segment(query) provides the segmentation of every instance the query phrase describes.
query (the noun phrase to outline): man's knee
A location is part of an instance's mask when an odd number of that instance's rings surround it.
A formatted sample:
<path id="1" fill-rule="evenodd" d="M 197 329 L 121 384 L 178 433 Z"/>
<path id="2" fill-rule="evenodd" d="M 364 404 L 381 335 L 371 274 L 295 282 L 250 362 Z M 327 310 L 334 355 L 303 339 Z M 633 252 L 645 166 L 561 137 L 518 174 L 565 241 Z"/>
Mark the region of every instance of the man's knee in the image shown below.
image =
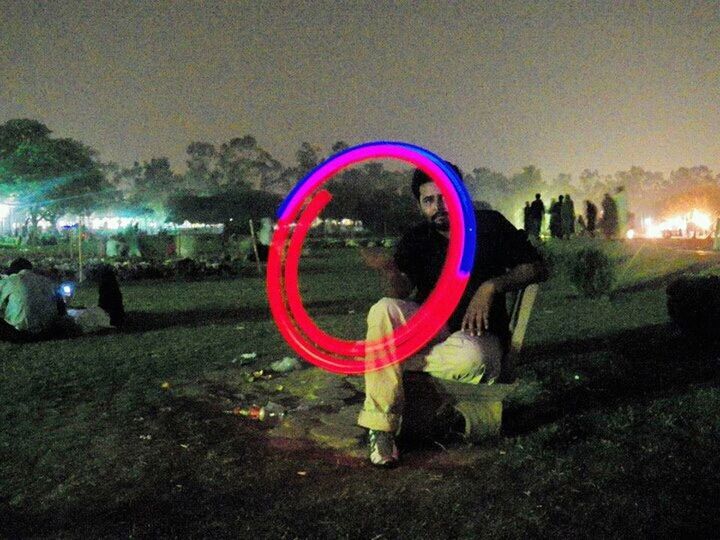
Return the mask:
<path id="1" fill-rule="evenodd" d="M 456 368 L 460 371 L 467 373 L 483 373 L 485 366 L 485 356 L 484 351 L 478 340 L 464 332 L 459 331 L 452 334 L 445 343 L 448 348 L 452 347 L 454 354 Z"/>
<path id="2" fill-rule="evenodd" d="M 401 299 L 389 297 L 383 297 L 376 302 L 371 308 L 371 310 L 376 309 L 382 309 L 386 310 L 393 309 L 397 309 L 402 301 Z"/>
<path id="3" fill-rule="evenodd" d="M 497 336 L 490 334 L 479 336 L 471 336 L 464 332 L 458 331 L 450 335 L 444 344 L 445 354 L 450 354 L 453 358 L 454 370 L 472 379 L 480 376 L 484 381 L 497 377 L 499 374 L 503 352 L 500 340 Z"/>
<path id="4" fill-rule="evenodd" d="M 378 317 L 382 317 L 389 314 L 391 317 L 406 316 L 408 312 L 412 311 L 414 304 L 408 301 L 400 299 L 388 297 L 383 297 L 374 304 L 370 309 L 368 313 L 368 322 L 375 321 Z"/>

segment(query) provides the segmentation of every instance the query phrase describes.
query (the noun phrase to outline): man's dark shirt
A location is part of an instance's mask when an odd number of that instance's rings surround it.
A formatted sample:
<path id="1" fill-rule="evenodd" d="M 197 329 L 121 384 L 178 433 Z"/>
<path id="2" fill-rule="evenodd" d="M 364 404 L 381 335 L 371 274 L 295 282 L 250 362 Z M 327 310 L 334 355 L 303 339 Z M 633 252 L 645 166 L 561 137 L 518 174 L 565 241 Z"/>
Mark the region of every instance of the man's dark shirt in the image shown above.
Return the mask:
<path id="1" fill-rule="evenodd" d="M 594 204 L 590 203 L 586 205 L 586 212 L 588 221 L 592 221 L 594 223 L 596 219 L 597 215 L 597 208 Z"/>
<path id="2" fill-rule="evenodd" d="M 542 200 L 536 199 L 531 203 L 530 210 L 530 216 L 538 221 L 542 220 L 543 216 L 545 212 L 545 208 Z"/>
<path id="3" fill-rule="evenodd" d="M 458 305 L 448 321 L 448 326 L 451 332 L 460 331 L 463 318 L 470 302 L 477 289 L 484 281 L 505 274 L 507 270 L 521 264 L 540 260 L 541 256 L 528 240 L 526 234 L 516 229 L 506 218 L 496 211 L 476 211 L 477 234 L 475 259 L 467 287 Z M 444 265 L 449 241 L 433 227 L 431 223 L 426 221 L 407 231 L 399 242 L 394 258 L 399 269 L 408 276 L 416 290 L 414 300 L 419 303 L 424 302 L 433 290 Z M 505 295 L 498 295 L 492 305 L 490 319 L 490 331 L 504 338 L 508 336 L 508 316 L 505 304 Z"/>

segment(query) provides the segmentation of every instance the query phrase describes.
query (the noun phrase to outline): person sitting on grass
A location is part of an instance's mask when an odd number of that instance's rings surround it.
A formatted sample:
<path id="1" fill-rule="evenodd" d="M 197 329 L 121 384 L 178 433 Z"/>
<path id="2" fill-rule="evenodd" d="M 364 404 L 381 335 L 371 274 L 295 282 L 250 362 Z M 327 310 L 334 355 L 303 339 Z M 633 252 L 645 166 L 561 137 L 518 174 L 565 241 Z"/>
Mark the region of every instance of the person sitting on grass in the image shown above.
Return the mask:
<path id="1" fill-rule="evenodd" d="M 96 273 L 99 295 L 98 305 L 109 317 L 111 325 L 115 327 L 121 327 L 125 319 L 125 314 L 122 294 L 118 282 L 116 273 L 112 266 L 105 264 L 98 266 Z"/>
<path id="2" fill-rule="evenodd" d="M 87 268 L 86 283 L 98 283 L 98 305 L 89 307 L 69 306 L 67 311 L 74 330 L 76 334 L 89 334 L 106 331 L 112 327 L 119 328 L 123 326 L 125 319 L 125 313 L 122 295 L 114 268 L 106 263 Z"/>
<path id="3" fill-rule="evenodd" d="M 55 285 L 47 278 L 33 272 L 31 262 L 24 258 L 17 258 L 11 263 L 6 275 L 0 281 L 0 339 L 21 342 L 32 340 L 61 331 L 65 313 L 65 305 Z"/>
<path id="4" fill-rule="evenodd" d="M 368 429 L 370 460 L 373 465 L 387 467 L 395 465 L 400 458 L 394 438 L 401 425 L 404 404 L 403 370 L 424 371 L 435 377 L 473 384 L 493 381 L 499 376 L 502 358 L 509 344 L 509 319 L 505 305 L 505 293 L 547 279 L 548 272 L 544 261 L 523 232 L 519 231 L 498 212 L 489 210 L 476 211 L 476 254 L 468 285 L 458 305 L 444 327 L 421 352 L 405 361 L 365 374 L 365 400 L 357 424 Z M 434 289 L 445 261 L 449 243 L 450 229 L 449 215 L 440 189 L 422 170 L 415 170 L 411 186 L 424 220 L 403 235 L 392 258 L 378 252 L 362 251 L 365 262 L 382 273 L 387 284 L 386 296 L 372 306 L 368 315 L 367 341 L 377 341 L 406 323 Z M 367 354 L 366 361 L 373 362 L 391 351 Z M 461 178 L 462 174 L 456 166 L 449 163 Z"/>

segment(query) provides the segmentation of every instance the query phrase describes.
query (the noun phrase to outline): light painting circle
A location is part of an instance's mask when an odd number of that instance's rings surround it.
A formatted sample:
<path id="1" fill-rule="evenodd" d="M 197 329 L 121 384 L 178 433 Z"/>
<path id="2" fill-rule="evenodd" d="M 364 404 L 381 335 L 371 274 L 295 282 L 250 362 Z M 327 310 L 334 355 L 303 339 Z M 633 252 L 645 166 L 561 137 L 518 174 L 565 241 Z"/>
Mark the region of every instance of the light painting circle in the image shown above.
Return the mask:
<path id="1" fill-rule="evenodd" d="M 268 257 L 266 286 L 271 311 L 280 332 L 291 347 L 302 357 L 319 367 L 335 373 L 356 374 L 379 369 L 404 360 L 421 349 L 443 326 L 457 305 L 466 287 L 475 254 L 476 225 L 472 202 L 461 180 L 442 158 L 418 146 L 402 142 L 377 141 L 351 147 L 331 157 L 309 172 L 291 191 L 278 210 L 278 225 L 272 240 Z M 331 199 L 329 192 L 319 188 L 332 177 L 348 167 L 373 159 L 394 159 L 408 163 L 424 171 L 440 188 L 447 206 L 450 219 L 450 239 L 445 264 L 434 290 L 408 322 L 380 340 L 373 342 L 343 340 L 328 334 L 318 327 L 305 310 L 299 293 L 298 274 L 299 259 L 305 237 L 311 225 Z"/>

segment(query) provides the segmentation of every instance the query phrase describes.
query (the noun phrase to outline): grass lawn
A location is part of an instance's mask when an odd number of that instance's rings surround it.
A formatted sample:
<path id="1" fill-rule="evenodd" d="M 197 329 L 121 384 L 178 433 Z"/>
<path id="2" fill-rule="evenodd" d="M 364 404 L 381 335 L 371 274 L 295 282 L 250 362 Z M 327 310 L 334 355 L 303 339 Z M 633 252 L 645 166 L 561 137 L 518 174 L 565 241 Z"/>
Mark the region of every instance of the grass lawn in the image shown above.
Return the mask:
<path id="1" fill-rule="evenodd" d="M 605 247 L 624 269 L 611 299 L 587 300 L 574 292 L 560 268 L 542 289 L 531 320 L 519 373 L 521 384 L 506 410 L 502 438 L 483 445 L 421 445 L 405 453 L 400 468 L 379 472 L 352 454 L 302 443 L 280 445 L 267 439 L 264 425 L 222 413 L 230 404 L 271 399 L 290 401 L 281 379 L 250 381 L 250 374 L 291 353 L 269 317 L 263 283 L 259 278 L 193 282 L 135 282 L 122 284 L 130 322 L 123 332 L 22 345 L 0 343 L 0 537 L 35 536 L 69 537 L 130 536 L 316 538 L 582 537 L 712 535 L 720 524 L 716 501 L 720 496 L 720 372 L 717 354 L 687 341 L 668 324 L 664 287 L 669 277 L 685 271 L 716 272 L 720 264 L 713 256 L 649 246 L 614 244 Z M 380 294 L 374 275 L 363 268 L 355 250 L 318 252 L 301 263 L 301 285 L 309 310 L 325 330 L 347 337 L 362 338 L 366 310 Z M 81 287 L 75 304 L 94 304 L 95 290 Z M 578 247 L 568 243 L 551 249 L 567 252 Z M 257 353 L 254 359 L 244 360 L 243 353 Z"/>

